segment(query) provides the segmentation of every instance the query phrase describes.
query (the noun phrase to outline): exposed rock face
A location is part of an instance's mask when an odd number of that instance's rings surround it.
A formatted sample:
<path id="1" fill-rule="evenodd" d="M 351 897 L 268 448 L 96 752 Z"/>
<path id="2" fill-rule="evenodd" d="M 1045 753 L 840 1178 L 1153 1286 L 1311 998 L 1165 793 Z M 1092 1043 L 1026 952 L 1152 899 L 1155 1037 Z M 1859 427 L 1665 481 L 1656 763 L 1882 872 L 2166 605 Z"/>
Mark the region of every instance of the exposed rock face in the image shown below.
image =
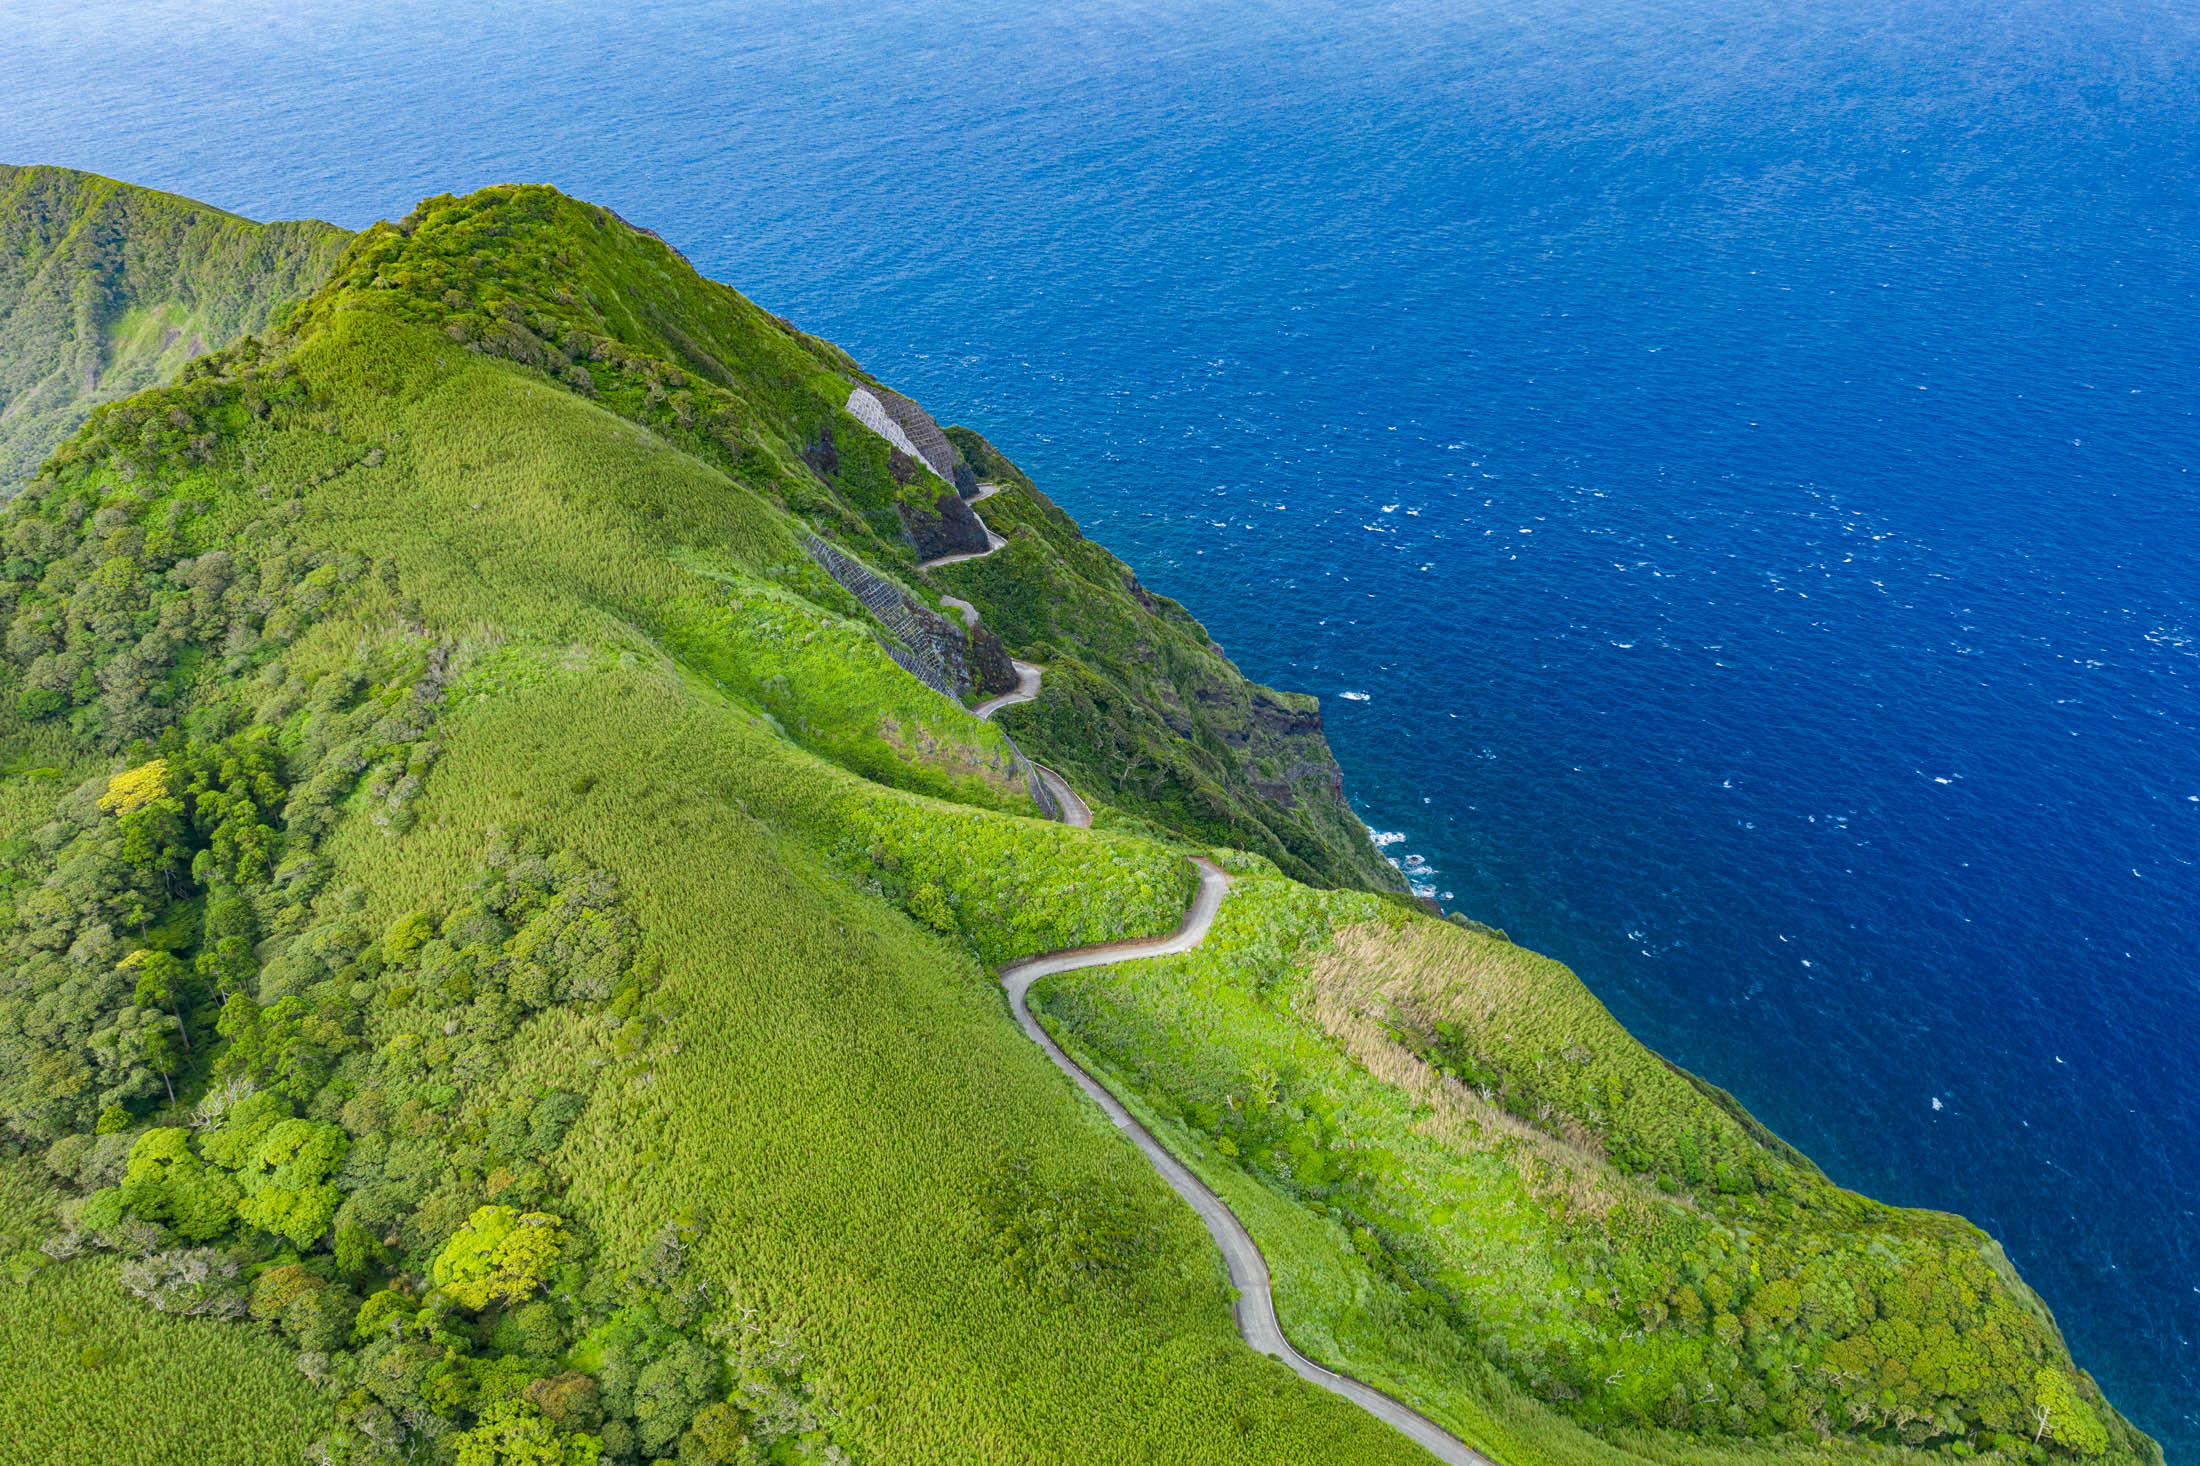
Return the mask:
<path id="1" fill-rule="evenodd" d="M 1323 737 L 1324 729 L 1318 703 L 1303 707 L 1288 706 L 1271 694 L 1268 689 L 1255 686 L 1250 701 L 1250 709 L 1255 724 L 1264 731 L 1272 734 Z"/>
<path id="2" fill-rule="evenodd" d="M 952 533 L 970 549 L 985 550 L 990 542 L 983 522 L 971 506 L 958 495 L 943 494 L 936 503 L 944 525 L 952 526 Z"/>
<path id="3" fill-rule="evenodd" d="M 899 507 L 904 529 L 920 560 L 929 560 L 943 555 L 982 552 L 989 547 L 985 526 L 971 507 L 956 493 L 942 493 L 936 503 L 936 518 L 929 518 L 912 511 L 905 505 Z"/>
<path id="4" fill-rule="evenodd" d="M 804 451 L 804 459 L 821 478 L 829 478 L 840 470 L 840 459 L 831 424 L 827 422 L 821 425 L 819 441 Z"/>
<path id="5" fill-rule="evenodd" d="M 973 692 L 989 696 L 1014 690 L 1020 683 L 1009 653 L 1001 639 L 981 625 L 968 631 L 969 643 L 966 653 L 966 667 L 971 679 Z"/>
<path id="6" fill-rule="evenodd" d="M 1343 777 L 1328 747 L 1318 703 L 1310 698 L 1284 700 L 1292 696 L 1257 684 L 1243 683 L 1241 690 L 1219 682 L 1197 684 L 1192 690 L 1203 733 L 1231 751 L 1245 779 L 1259 796 L 1286 809 L 1298 808 L 1302 793 L 1322 792 L 1335 799 L 1343 798 Z"/>

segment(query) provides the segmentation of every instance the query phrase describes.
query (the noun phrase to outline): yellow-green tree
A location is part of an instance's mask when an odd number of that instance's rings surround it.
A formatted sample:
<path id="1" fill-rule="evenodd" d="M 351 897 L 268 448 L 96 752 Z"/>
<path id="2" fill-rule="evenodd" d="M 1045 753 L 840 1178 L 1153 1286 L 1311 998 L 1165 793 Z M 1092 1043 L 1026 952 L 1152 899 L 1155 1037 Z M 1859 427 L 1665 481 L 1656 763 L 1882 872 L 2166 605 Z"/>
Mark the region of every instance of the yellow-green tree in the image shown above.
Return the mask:
<path id="1" fill-rule="evenodd" d="M 2108 1448 L 2105 1429 L 2070 1377 L 2059 1369 L 2043 1365 L 2034 1375 L 2035 1407 L 2038 1421 L 2036 1436 L 2043 1435 L 2083 1455 L 2100 1455 Z"/>
<path id="2" fill-rule="evenodd" d="M 99 802 L 101 808 L 122 815 L 129 814 L 165 794 L 168 763 L 165 758 L 157 758 L 149 762 L 113 775 Z"/>
<path id="3" fill-rule="evenodd" d="M 491 1205 L 479 1208 L 447 1242 L 432 1265 L 431 1281 L 464 1307 L 479 1310 L 494 1302 L 515 1303 L 536 1292 L 556 1262 L 566 1240 L 559 1217 L 537 1212 L 522 1213 L 511 1207 Z"/>
<path id="4" fill-rule="evenodd" d="M 241 1192 L 226 1171 L 205 1166 L 189 1145 L 191 1132 L 181 1127 L 149 1129 L 133 1146 L 120 1192 L 122 1203 L 142 1218 L 167 1222 L 181 1235 L 193 1241 L 206 1241 L 225 1233 L 236 1219 Z"/>
<path id="5" fill-rule="evenodd" d="M 553 1425 L 524 1400 L 506 1400 L 484 1409 L 475 1427 L 452 1438 L 454 1466 L 597 1466 L 602 1451 L 599 1437 L 586 1434 L 559 1434 Z"/>
<path id="6" fill-rule="evenodd" d="M 349 1141 L 340 1127 L 329 1123 L 294 1118 L 281 1120 L 267 1129 L 236 1174 L 245 1194 L 237 1209 L 241 1221 L 283 1236 L 300 1248 L 309 1246 L 325 1232 L 341 1198 L 330 1178 L 342 1163 Z"/>

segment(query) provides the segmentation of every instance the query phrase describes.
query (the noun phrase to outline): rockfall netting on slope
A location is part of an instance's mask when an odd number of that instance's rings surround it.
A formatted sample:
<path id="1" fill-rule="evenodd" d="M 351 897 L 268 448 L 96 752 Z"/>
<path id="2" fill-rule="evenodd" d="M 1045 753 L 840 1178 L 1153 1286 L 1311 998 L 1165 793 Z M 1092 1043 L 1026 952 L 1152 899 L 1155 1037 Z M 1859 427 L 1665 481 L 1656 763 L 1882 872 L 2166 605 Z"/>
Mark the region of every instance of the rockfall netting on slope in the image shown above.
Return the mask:
<path id="1" fill-rule="evenodd" d="M 863 605 L 879 625 L 881 646 L 904 671 L 949 698 L 961 703 L 975 683 L 970 669 L 972 643 L 965 629 L 913 601 L 902 589 L 853 556 L 812 533 L 804 533 L 802 544 L 815 561 Z M 1050 820 L 1063 818 L 1061 806 L 1034 765 L 1004 730 L 1004 735 L 1032 799 Z"/>

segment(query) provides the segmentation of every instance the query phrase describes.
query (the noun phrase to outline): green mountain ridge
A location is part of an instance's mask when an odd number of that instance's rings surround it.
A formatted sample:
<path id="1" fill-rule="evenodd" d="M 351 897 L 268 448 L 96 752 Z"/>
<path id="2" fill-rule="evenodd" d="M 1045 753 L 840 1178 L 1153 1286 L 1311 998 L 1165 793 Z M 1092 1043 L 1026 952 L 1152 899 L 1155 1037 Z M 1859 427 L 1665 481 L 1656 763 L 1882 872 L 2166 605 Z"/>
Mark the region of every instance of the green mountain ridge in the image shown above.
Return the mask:
<path id="1" fill-rule="evenodd" d="M 264 328 L 281 309 L 313 291 L 350 238 L 349 232 L 315 221 L 259 224 L 192 201 L 68 169 L 0 165 L 0 493 L 13 492 L 97 405 L 175 378 L 186 361 Z"/>
<path id="2" fill-rule="evenodd" d="M 244 241 L 242 220 L 102 196 L 99 219 L 152 219 L 178 288 L 140 270 L 131 300 L 236 301 L 238 339 L 187 362 L 131 357 L 158 385 L 93 407 L 8 510 L 0 572 L 0 1197 L 0 1419 L 22 1460 L 546 1462 L 1416 1462 L 1420 1448 L 1240 1342 L 1221 1265 L 1202 1226 L 1015 1027 L 993 973 L 1012 958 L 1172 930 L 1206 854 L 1237 878 L 1213 931 L 1192 953 L 1044 979 L 1033 1011 L 1235 1210 L 1271 1260 L 1279 1316 L 1301 1350 L 1377 1385 L 1505 1464 L 2160 1460 L 2071 1360 L 2048 1315 L 1977 1228 L 1841 1192 L 1724 1096 L 1647 1052 L 1559 965 L 1420 910 L 1349 811 L 1313 699 L 1248 683 L 1182 606 L 1148 591 L 976 430 L 940 426 L 840 352 L 695 272 L 667 242 L 551 189 L 439 196 L 328 251 L 177 245 L 176 216 Z M 7 169 L 0 232 L 47 230 L 59 184 Z M 1025 756 L 1057 769 L 1094 809 L 1090 831 L 1044 819 Z M 240 1401 L 229 1430 L 161 1382 L 193 1369 Z M 1045 667 L 1038 698 L 979 720 L 1013 658 Z M 108 259 L 49 247 L 36 297 Z M 926 564 L 977 528 L 1006 542 L 981 558 Z"/>

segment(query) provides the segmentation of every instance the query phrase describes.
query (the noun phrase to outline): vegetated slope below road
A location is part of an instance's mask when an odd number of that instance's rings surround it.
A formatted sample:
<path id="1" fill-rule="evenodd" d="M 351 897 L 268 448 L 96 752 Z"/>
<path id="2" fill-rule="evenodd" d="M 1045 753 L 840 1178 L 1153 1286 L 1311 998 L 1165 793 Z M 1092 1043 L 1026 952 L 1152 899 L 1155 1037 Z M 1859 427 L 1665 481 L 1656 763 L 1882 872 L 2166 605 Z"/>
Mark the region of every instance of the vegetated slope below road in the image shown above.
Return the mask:
<path id="1" fill-rule="evenodd" d="M 1362 1382 L 1311 1361 L 1293 1346 L 1279 1323 L 1267 1263 L 1249 1231 L 1222 1201 L 1131 1115 L 1118 1099 L 1067 1056 L 1029 1009 L 1027 990 L 1038 979 L 1084 968 L 1190 952 L 1206 940 L 1229 880 L 1211 861 L 1200 859 L 1200 886 L 1180 928 L 1170 936 L 1043 954 L 1009 963 L 1000 972 L 1014 1015 L 1024 1031 L 1138 1149 L 1199 1216 L 1222 1253 L 1236 1297 L 1234 1311 L 1240 1334 L 1252 1348 L 1284 1360 L 1301 1377 L 1354 1403 L 1444 1461 L 1460 1466 L 1492 1466 L 1491 1462 L 1421 1414 Z"/>
<path id="2" fill-rule="evenodd" d="M 1380 1385 L 1511 1466 L 1861 1459 L 1937 1440 L 2026 1460 L 2044 1451 L 2146 1462 L 2158 1454 L 2071 1364 L 2051 1319 L 1985 1234 L 1956 1216 L 1888 1207 L 1836 1187 L 1722 1093 L 1669 1066 L 1627 1034 L 1566 969 L 1491 935 L 1412 915 L 1364 893 L 1318 893 L 1250 867 L 1238 878 L 1205 943 L 1180 955 L 1065 973 L 1035 987 L 1030 1001 L 1071 1055 L 1106 1082 L 1241 1218 L 1274 1264 L 1277 1311 L 1293 1339 L 1313 1357 Z"/>
<path id="3" fill-rule="evenodd" d="M 0 672 L 0 741 L 20 773 L 0 783 L 10 888 L 44 890 L 0 925 L 0 1126 L 42 1160 L 72 1246 L 141 1252 L 148 1298 L 258 1316 L 334 1394 L 315 1431 L 340 1459 L 538 1434 L 559 1457 L 738 1459 L 741 1438 L 784 1459 L 1245 1461 L 1411 1460 L 1379 1426 L 1242 1348 L 1207 1237 L 1139 1158 L 1098 1130 L 1014 1028 L 979 963 L 1168 928 L 1190 892 L 1182 857 L 1156 841 L 1041 822 L 988 768 L 992 726 L 906 677 L 800 545 L 801 524 L 765 495 L 533 368 L 471 352 L 342 272 L 277 348 L 243 346 L 95 419 L 15 508 L 8 533 L 37 573 L 6 592 L 45 644 L 16 643 Z M 505 1294 L 443 1287 L 517 1227 L 541 1244 Z M 47 620 L 87 585 L 129 615 Z M 58 1264 L 10 1219 L 6 1254 L 36 1272 Z M 616 226 L 567 202 L 570 251 Z M 5 1410 L 43 1411 L 36 1374 L 7 1380 Z M 203 1441 L 206 1460 L 261 1458 L 243 1438 Z M 1084 1221 L 1033 1245 L 1033 1215 Z M 52 685 L 64 657 L 94 674 Z"/>
<path id="4" fill-rule="evenodd" d="M 1128 568 L 1092 540 L 998 449 L 967 427 L 945 430 L 980 477 L 1001 487 L 985 501 L 984 523 L 1005 547 L 928 570 L 927 579 L 982 611 L 984 622 L 1018 656 L 1048 669 L 1040 697 L 1007 713 L 1003 722 L 1030 754 L 1124 811 L 1147 817 L 1203 843 L 1257 851 L 1294 877 L 1318 884 L 1405 891 L 1405 881 L 1376 850 L 1343 795 L 1342 778 L 1327 745 L 1317 699 L 1247 682 L 1186 608 L 1145 588 Z"/>

